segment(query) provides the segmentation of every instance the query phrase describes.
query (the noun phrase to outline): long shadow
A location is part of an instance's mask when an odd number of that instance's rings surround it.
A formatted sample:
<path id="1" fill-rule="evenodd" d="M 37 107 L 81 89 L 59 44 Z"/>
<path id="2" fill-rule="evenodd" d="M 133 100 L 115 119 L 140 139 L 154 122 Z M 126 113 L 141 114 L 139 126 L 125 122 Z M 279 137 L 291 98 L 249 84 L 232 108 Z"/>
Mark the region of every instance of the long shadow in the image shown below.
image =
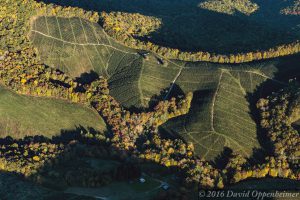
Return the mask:
<path id="1" fill-rule="evenodd" d="M 256 106 L 256 104 L 260 98 L 265 98 L 275 92 L 287 86 L 290 79 L 296 79 L 296 80 L 300 78 L 300 64 L 299 62 L 300 58 L 300 54 L 296 55 L 278 59 L 273 60 L 279 60 L 279 63 L 276 64 L 277 71 L 274 75 L 273 79 L 279 81 L 277 82 L 269 79 L 263 83 L 258 87 L 256 89 L 252 94 L 248 93 L 247 96 L 248 102 L 250 102 L 249 106 L 252 118 L 256 122 L 257 128 L 257 138 L 260 144 L 264 148 L 254 150 L 253 159 L 252 157 L 251 161 L 256 162 L 263 162 L 266 155 L 272 155 L 274 148 L 270 140 L 267 136 L 266 130 L 262 129 L 260 125 L 260 119 L 261 119 L 259 111 Z"/>
<path id="2" fill-rule="evenodd" d="M 262 1 L 264 0 L 254 0 L 260 6 L 260 10 L 249 16 L 239 13 L 235 15 L 231 15 L 205 10 L 198 7 L 200 0 L 192 0 L 188 1 L 180 0 L 155 0 L 151 1 L 147 0 L 135 0 L 131 1 L 123 0 L 105 0 L 101 1 L 95 0 L 61 0 L 41 0 L 46 3 L 53 3 L 64 6 L 73 6 L 82 8 L 87 10 L 111 12 L 112 11 L 118 11 L 132 13 L 138 13 L 159 18 L 162 20 L 162 27 L 156 32 L 153 33 L 142 39 L 151 41 L 159 45 L 176 48 L 187 51 L 207 51 L 217 53 L 232 53 L 250 51 L 255 51 L 259 49 L 265 50 L 278 45 L 293 42 L 300 39 L 300 31 L 296 28 L 299 23 L 300 16 L 286 16 L 280 14 L 280 9 L 286 6 L 282 1 L 276 0 Z"/>
<path id="3" fill-rule="evenodd" d="M 91 70 L 90 72 L 86 72 L 81 74 L 80 77 L 79 77 L 75 79 L 76 81 L 77 82 L 83 85 L 87 84 L 91 84 L 94 81 L 99 78 L 98 72 L 97 74 L 95 71 Z"/>
<path id="4" fill-rule="evenodd" d="M 257 108 L 256 104 L 260 98 L 264 98 L 270 95 L 271 95 L 272 92 L 276 91 L 282 87 L 284 87 L 283 85 L 279 85 L 275 83 L 271 80 L 267 80 L 267 81 L 263 83 L 252 93 L 247 93 L 247 97 L 249 104 L 250 113 L 253 121 L 254 120 L 255 121 L 257 133 L 257 138 L 259 143 L 262 148 L 256 149 L 253 150 L 253 155 L 250 160 L 253 163 L 260 163 L 264 162 L 266 156 L 268 155 L 272 155 L 272 153 L 274 148 L 270 140 L 267 135 L 266 131 L 261 127 L 260 122 L 261 119 L 259 111 Z"/>
<path id="5" fill-rule="evenodd" d="M 223 152 L 219 155 L 217 156 L 213 162 L 215 166 L 219 169 L 225 169 L 225 168 L 228 163 L 229 159 L 233 152 L 232 149 L 228 148 L 229 147 L 224 147 L 224 148 Z"/>

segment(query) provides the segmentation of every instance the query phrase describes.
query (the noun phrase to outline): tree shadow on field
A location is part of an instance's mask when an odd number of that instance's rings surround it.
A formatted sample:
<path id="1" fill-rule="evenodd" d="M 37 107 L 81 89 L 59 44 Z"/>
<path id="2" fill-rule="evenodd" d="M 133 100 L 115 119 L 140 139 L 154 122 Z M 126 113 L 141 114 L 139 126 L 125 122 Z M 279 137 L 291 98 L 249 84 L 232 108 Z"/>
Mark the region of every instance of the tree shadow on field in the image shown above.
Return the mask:
<path id="1" fill-rule="evenodd" d="M 94 72 L 96 71 L 91 70 L 90 72 L 86 72 L 81 74 L 79 78 L 78 76 L 75 80 L 77 82 L 84 85 L 86 84 L 90 84 L 94 81 L 98 79 L 99 77 L 98 73 Z"/>
<path id="2" fill-rule="evenodd" d="M 199 50 L 217 53 L 222 53 L 226 54 L 239 52 L 252 51 L 259 49 L 265 50 L 278 45 L 293 42 L 300 39 L 300 30 L 294 28 L 299 24 L 300 17 L 296 16 L 287 16 L 279 14 L 280 8 L 286 6 L 279 0 L 252 0 L 259 4 L 261 9 L 249 16 L 239 13 L 232 15 L 225 14 L 202 9 L 198 6 L 201 0 L 151 0 L 135 0 L 131 1 L 125 0 L 105 0 L 101 1 L 95 0 L 42 0 L 43 2 L 56 4 L 64 6 L 73 6 L 82 8 L 86 10 L 112 12 L 110 11 L 134 13 L 140 13 L 147 16 L 152 16 L 162 20 L 162 25 L 160 29 L 144 38 L 140 39 L 147 41 L 151 41 L 156 44 L 168 47 L 176 48 L 186 51 L 199 51 Z"/>
<path id="3" fill-rule="evenodd" d="M 86 85 L 90 85 L 91 83 L 99 78 L 99 76 L 95 71 L 91 70 L 90 72 L 86 72 L 81 74 L 80 77 L 75 78 L 75 81 L 79 84 L 76 89 L 77 92 L 85 92 L 85 88 L 82 86 Z"/>
<path id="4" fill-rule="evenodd" d="M 260 121 L 261 119 L 259 111 L 256 105 L 259 99 L 267 97 L 273 93 L 283 88 L 288 86 L 289 79 L 300 79 L 300 54 L 292 56 L 288 56 L 284 58 L 278 59 L 272 59 L 276 62 L 276 68 L 277 70 L 274 75 L 273 80 L 269 79 L 263 83 L 258 87 L 257 87 L 253 93 L 248 93 L 247 98 L 249 103 L 250 113 L 257 126 L 257 138 L 262 148 L 258 149 L 254 149 L 253 155 L 251 159 L 255 163 L 263 161 L 266 155 L 272 155 L 274 148 L 268 136 L 266 131 L 260 125 Z"/>
<path id="5" fill-rule="evenodd" d="M 197 120 L 200 111 L 205 107 L 207 102 L 206 103 L 205 97 L 209 96 L 212 92 L 211 90 L 198 90 L 193 92 L 193 98 L 191 104 L 191 106 L 189 112 L 185 115 L 179 116 L 170 120 L 164 125 L 163 126 L 168 128 L 168 124 L 173 124 L 173 123 L 177 126 L 181 127 L 184 125 L 181 123 L 175 123 L 178 121 L 185 121 L 186 123 L 193 124 L 198 124 Z M 166 128 L 160 127 L 160 131 L 161 131 L 165 134 L 161 134 L 163 138 L 169 139 L 173 139 L 180 138 L 184 140 L 186 140 L 181 136 L 185 134 L 179 135 L 176 131 L 168 130 L 170 131 L 163 130 Z M 183 92 L 180 88 L 180 86 L 176 86 L 178 92 Z M 185 124 L 186 127 L 189 124 Z M 175 126 L 174 129 L 178 129 Z M 176 96 L 176 93 L 173 94 Z M 170 97 L 172 97 L 171 94 Z M 185 119 L 187 120 L 182 120 Z"/>
<path id="6" fill-rule="evenodd" d="M 213 162 L 218 169 L 224 169 L 226 166 L 229 160 L 229 159 L 233 152 L 231 148 L 225 147 L 224 148 L 224 149 L 222 153 L 215 158 Z"/>

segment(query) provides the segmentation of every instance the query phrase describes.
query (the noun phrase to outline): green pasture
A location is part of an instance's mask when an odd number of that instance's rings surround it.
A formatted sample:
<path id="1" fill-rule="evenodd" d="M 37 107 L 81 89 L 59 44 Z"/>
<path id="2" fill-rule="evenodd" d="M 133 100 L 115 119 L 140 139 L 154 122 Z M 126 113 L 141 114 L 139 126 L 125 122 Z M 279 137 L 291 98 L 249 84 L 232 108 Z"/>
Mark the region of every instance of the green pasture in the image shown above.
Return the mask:
<path id="1" fill-rule="evenodd" d="M 71 131 L 81 127 L 85 129 L 91 128 L 102 132 L 107 129 L 102 118 L 93 110 L 84 106 L 67 102 L 62 100 L 51 98 L 32 97 L 23 95 L 19 95 L 3 87 L 0 87 L 0 133 L 1 137 L 10 136 L 17 138 L 23 137 L 26 135 L 42 135 L 48 137 L 61 134 L 63 132 Z"/>

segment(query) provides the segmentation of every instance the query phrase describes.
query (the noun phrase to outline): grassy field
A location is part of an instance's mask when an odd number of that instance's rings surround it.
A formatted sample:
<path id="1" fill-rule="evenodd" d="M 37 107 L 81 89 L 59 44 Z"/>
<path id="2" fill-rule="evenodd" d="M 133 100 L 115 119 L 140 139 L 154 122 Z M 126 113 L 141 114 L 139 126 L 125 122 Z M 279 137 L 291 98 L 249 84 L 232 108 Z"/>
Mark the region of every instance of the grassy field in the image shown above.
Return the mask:
<path id="1" fill-rule="evenodd" d="M 75 104 L 68 103 L 64 101 L 56 99 L 31 97 L 17 94 L 2 87 L 0 87 L 0 133 L 1 137 L 10 136 L 19 138 L 28 135 L 43 135 L 47 137 L 50 137 L 54 135 L 59 135 L 63 130 L 68 131 L 74 130 L 78 127 L 89 128 L 89 127 L 99 131 L 105 131 L 105 124 L 101 117 L 91 109 Z"/>
<path id="2" fill-rule="evenodd" d="M 151 1 L 143 0 L 135 0 L 131 1 L 125 0 L 105 0 L 101 1 L 95 0 L 42 0 L 48 3 L 50 2 L 62 5 L 74 6 L 83 8 L 87 10 L 103 11 L 107 12 L 114 11 L 133 13 L 139 13 L 147 16 L 151 16 L 162 19 L 162 25 L 160 29 L 149 35 L 149 38 L 143 38 L 159 45 L 176 48 L 187 51 L 204 51 L 227 54 L 233 52 L 237 52 L 254 51 L 258 49 L 263 50 L 282 44 L 293 42 L 300 39 L 299 17 L 295 16 L 287 16 L 282 14 L 281 10 L 291 5 L 292 1 L 272 0 L 274 1 L 256 0 L 242 0 L 238 1 L 220 0 L 191 0 L 187 1 L 181 0 L 155 0 Z M 229 6 L 225 6 L 222 2 L 231 2 Z M 208 2 L 209 6 L 200 6 L 206 3 L 204 2 Z M 256 9 L 254 13 L 252 8 Z M 219 10 L 223 12 L 215 12 Z"/>
<path id="3" fill-rule="evenodd" d="M 298 56 L 248 64 L 230 65 L 215 64 L 199 62 L 184 62 L 168 60 L 159 60 L 156 55 L 152 54 L 145 56 L 139 54 L 135 51 L 118 44 L 106 35 L 98 24 L 93 24 L 77 18 L 66 19 L 62 18 L 49 18 L 41 17 L 36 20 L 31 31 L 31 40 L 38 49 L 40 57 L 47 65 L 58 68 L 75 77 L 83 73 L 89 73 L 91 69 L 98 74 L 108 78 L 112 95 L 124 106 L 128 108 L 146 108 L 156 100 L 168 98 L 173 95 L 177 95 L 189 92 L 195 92 L 191 110 L 189 114 L 170 121 L 162 127 L 164 135 L 179 137 L 196 144 L 196 152 L 206 159 L 211 160 L 215 158 L 227 147 L 251 157 L 253 149 L 259 149 L 262 144 L 256 122 L 254 109 L 257 98 L 261 97 L 275 89 L 286 84 L 289 78 L 296 78 L 298 70 L 295 70 L 299 61 Z M 169 92 L 161 93 L 161 91 L 171 88 Z M 73 54 L 69 49 L 75 49 Z"/>

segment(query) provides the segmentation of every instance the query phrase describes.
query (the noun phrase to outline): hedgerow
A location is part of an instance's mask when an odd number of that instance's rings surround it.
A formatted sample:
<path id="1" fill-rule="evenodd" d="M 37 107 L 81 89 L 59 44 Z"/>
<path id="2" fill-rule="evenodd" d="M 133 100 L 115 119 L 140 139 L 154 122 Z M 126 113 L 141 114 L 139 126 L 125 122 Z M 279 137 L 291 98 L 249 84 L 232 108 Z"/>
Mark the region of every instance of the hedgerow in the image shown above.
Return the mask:
<path id="1" fill-rule="evenodd" d="M 128 29 L 121 27 L 128 27 L 131 23 L 136 25 L 134 29 L 139 31 L 145 25 L 139 23 L 137 19 L 144 21 L 153 21 L 157 23 L 148 23 L 154 27 L 146 29 L 152 30 L 150 31 L 157 29 L 158 25 L 160 24 L 159 19 L 154 20 L 150 17 L 137 14 L 129 14 L 121 12 L 109 12 L 111 13 L 102 12 L 100 18 L 101 23 L 102 23 L 105 30 L 109 35 L 125 45 L 135 49 L 139 49 L 151 51 L 167 59 L 177 59 L 185 61 L 205 61 L 217 63 L 241 63 L 254 61 L 273 58 L 295 54 L 300 52 L 300 43 L 297 41 L 293 43 L 289 44 L 285 44 L 271 48 L 267 50 L 259 50 L 251 52 L 242 52 L 240 53 L 227 55 L 217 54 L 210 52 L 205 52 L 201 51 L 195 52 L 186 52 L 179 49 L 164 47 L 157 45 L 152 42 L 137 37 L 135 31 L 128 31 Z M 140 26 L 139 29 L 136 26 Z"/>

